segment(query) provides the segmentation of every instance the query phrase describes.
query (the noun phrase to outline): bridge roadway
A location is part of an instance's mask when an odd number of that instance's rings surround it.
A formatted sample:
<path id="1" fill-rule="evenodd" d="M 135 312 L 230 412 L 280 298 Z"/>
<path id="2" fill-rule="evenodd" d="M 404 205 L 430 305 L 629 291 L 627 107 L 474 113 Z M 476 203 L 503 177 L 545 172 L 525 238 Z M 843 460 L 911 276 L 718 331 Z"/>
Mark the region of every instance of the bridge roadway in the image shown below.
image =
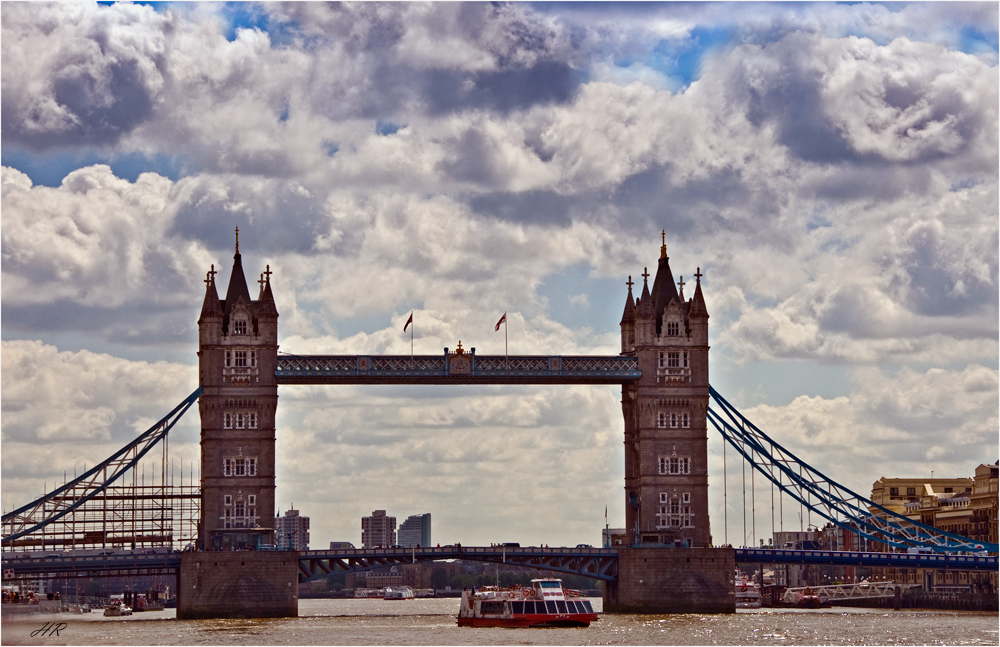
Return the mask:
<path id="1" fill-rule="evenodd" d="M 588 577 L 604 581 L 615 581 L 617 577 L 617 549 L 584 547 L 466 547 L 455 545 L 429 548 L 348 549 L 304 551 L 298 554 L 300 582 L 324 578 L 338 573 L 361 572 L 376 568 L 420 562 L 456 559 L 514 565 Z M 63 555 L 40 551 L 38 556 L 4 554 L 2 561 L 5 582 L 13 579 L 95 577 L 131 575 L 172 575 L 180 568 L 182 555 L 178 552 L 97 556 Z M 997 571 L 999 558 L 992 556 L 944 555 L 840 551 L 811 551 L 772 549 L 734 549 L 736 564 L 811 564 L 959 570 Z"/>
<path id="2" fill-rule="evenodd" d="M 636 357 L 610 356 L 477 356 L 474 349 L 457 354 L 446 349 L 443 355 L 392 356 L 359 356 L 279 355 L 275 375 L 278 384 L 537 384 L 622 384 L 638 380 L 641 376 Z M 682 372 L 689 369 L 670 369 Z"/>

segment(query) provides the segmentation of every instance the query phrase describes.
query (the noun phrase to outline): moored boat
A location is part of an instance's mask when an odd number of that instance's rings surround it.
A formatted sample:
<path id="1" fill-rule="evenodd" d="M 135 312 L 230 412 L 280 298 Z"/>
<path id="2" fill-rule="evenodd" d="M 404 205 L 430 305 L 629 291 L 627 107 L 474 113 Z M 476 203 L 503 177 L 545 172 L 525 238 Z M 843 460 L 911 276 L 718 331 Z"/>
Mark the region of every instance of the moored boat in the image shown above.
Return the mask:
<path id="1" fill-rule="evenodd" d="M 534 579 L 529 587 L 514 586 L 509 588 L 491 587 L 463 591 L 457 622 L 459 626 L 488 627 L 585 627 L 598 619 L 598 615 L 593 609 L 588 599 L 568 599 L 562 588 L 561 579 Z"/>
<path id="2" fill-rule="evenodd" d="M 761 595 L 759 585 L 750 578 L 743 574 L 737 569 L 735 577 L 735 602 L 736 608 L 761 608 Z"/>
<path id="3" fill-rule="evenodd" d="M 132 615 L 132 609 L 123 603 L 121 599 L 115 598 L 108 604 L 105 607 L 103 615 L 106 617 L 111 617 L 128 616 Z"/>

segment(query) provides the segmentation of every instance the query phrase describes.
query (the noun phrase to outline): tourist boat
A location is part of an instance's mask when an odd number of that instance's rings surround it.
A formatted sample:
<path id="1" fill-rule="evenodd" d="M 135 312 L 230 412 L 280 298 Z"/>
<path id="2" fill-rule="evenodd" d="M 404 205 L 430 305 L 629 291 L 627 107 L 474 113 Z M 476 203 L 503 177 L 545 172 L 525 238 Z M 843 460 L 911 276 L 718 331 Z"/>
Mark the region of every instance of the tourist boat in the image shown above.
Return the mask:
<path id="1" fill-rule="evenodd" d="M 383 597 L 384 600 L 402 600 L 413 599 L 415 595 L 412 589 L 406 586 L 396 588 L 386 587 Z"/>
<path id="2" fill-rule="evenodd" d="M 480 589 L 467 589 L 462 592 L 460 609 L 457 620 L 458 626 L 489 627 L 587 627 L 599 617 L 587 599 L 569 599 L 563 592 L 561 579 L 533 579 L 529 587 L 517 586 L 506 588 L 488 586 Z"/>
<path id="3" fill-rule="evenodd" d="M 761 595 L 759 585 L 750 578 L 743 574 L 737 569 L 735 576 L 735 604 L 736 608 L 761 608 Z"/>
<path id="4" fill-rule="evenodd" d="M 384 589 L 357 588 L 354 592 L 354 598 L 361 599 L 366 599 L 384 598 Z"/>

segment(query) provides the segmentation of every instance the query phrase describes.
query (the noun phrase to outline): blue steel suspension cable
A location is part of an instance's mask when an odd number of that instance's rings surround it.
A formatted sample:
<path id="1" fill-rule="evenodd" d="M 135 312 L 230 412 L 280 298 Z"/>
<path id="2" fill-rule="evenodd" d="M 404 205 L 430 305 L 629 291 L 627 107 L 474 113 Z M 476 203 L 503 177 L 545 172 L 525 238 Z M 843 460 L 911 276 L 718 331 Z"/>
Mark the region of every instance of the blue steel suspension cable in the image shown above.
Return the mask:
<path id="1" fill-rule="evenodd" d="M 710 386 L 710 395 L 733 423 L 728 422 L 712 409 L 707 410 L 709 419 L 728 443 L 733 445 L 755 469 L 760 471 L 783 491 L 806 507 L 810 516 L 813 511 L 835 524 L 877 541 L 900 547 L 919 545 L 950 551 L 981 549 L 996 551 L 997 545 L 972 540 L 913 521 L 865 498 L 832 480 L 799 459 L 750 422 Z M 754 460 L 753 455 L 761 455 L 761 461 Z M 788 466 L 798 467 L 798 474 Z M 808 478 L 802 475 L 803 470 L 809 474 Z M 849 519 L 851 523 L 844 522 L 841 518 Z M 788 486 L 783 482 L 788 477 Z"/>

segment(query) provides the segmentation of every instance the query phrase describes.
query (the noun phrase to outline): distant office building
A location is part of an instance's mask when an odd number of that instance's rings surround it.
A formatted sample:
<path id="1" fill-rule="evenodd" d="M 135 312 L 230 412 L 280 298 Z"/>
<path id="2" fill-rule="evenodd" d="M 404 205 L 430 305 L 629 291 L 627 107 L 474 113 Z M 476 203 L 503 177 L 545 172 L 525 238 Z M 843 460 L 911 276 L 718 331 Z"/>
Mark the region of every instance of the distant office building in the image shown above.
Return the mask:
<path id="1" fill-rule="evenodd" d="M 374 510 L 372 516 L 362 517 L 362 548 L 371 548 L 379 546 L 391 546 L 396 544 L 396 518 L 387 516 L 385 510 Z"/>
<path id="2" fill-rule="evenodd" d="M 415 546 L 427 547 L 431 546 L 431 513 L 425 513 L 426 514 L 410 515 L 400 526 L 398 532 L 398 544 L 407 547 L 417 547 Z"/>
<path id="3" fill-rule="evenodd" d="M 291 509 L 286 511 L 284 517 L 276 516 L 275 520 L 276 536 L 276 545 L 279 550 L 291 550 L 302 551 L 309 550 L 309 533 L 310 521 L 309 517 L 300 516 L 298 510 Z"/>

